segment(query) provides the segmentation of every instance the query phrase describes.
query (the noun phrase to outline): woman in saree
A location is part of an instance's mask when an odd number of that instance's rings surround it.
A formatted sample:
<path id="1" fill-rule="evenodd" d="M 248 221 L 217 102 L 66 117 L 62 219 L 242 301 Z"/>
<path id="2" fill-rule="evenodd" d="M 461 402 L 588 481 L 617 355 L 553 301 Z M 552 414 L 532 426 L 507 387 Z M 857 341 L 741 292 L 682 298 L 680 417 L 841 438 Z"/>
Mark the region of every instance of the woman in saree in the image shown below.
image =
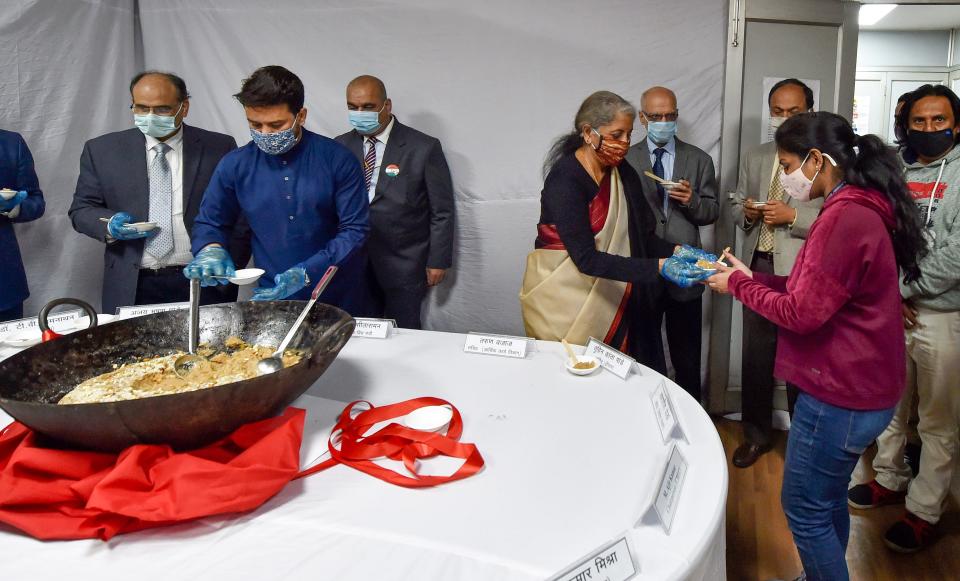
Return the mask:
<path id="1" fill-rule="evenodd" d="M 640 178 L 631 165 L 622 162 L 629 146 L 636 110 L 628 101 L 609 91 L 597 91 L 585 100 L 576 115 L 572 132 L 558 139 L 551 149 L 544 167 L 546 177 L 541 197 L 542 208 L 535 248 L 528 256 L 520 296 L 521 306 L 527 335 L 540 339 L 584 344 L 592 337 L 630 354 L 641 363 L 664 373 L 665 367 L 659 327 L 651 313 L 654 293 L 659 291 L 659 275 L 685 287 L 703 278 L 703 273 L 690 263 L 697 261 L 690 249 L 680 249 L 654 236 L 655 219 L 642 193 Z M 692 255 L 671 257 L 675 251 Z"/>

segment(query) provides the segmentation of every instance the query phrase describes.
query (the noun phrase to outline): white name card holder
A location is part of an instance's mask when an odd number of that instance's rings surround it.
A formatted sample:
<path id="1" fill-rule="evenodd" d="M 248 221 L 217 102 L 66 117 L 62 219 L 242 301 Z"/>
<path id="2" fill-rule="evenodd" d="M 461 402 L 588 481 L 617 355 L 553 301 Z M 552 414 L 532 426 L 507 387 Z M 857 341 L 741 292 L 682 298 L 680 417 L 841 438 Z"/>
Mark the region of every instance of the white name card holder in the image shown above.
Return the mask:
<path id="1" fill-rule="evenodd" d="M 37 317 L 33 317 L 7 321 L 0 324 L 0 339 L 4 338 L 8 335 L 25 330 L 34 329 L 39 329 L 39 321 Z M 70 310 L 49 315 L 47 320 L 51 327 L 55 329 L 62 323 L 79 320 L 82 316 L 86 316 L 84 312 L 80 310 Z"/>
<path id="2" fill-rule="evenodd" d="M 651 393 L 650 398 L 656 420 L 664 443 L 676 436 L 688 442 L 685 433 L 682 429 L 670 392 L 665 382 L 661 380 L 658 385 Z"/>
<path id="3" fill-rule="evenodd" d="M 352 336 L 355 337 L 381 339 L 387 339 L 391 337 L 396 326 L 395 320 L 389 319 L 361 318 L 355 318 L 355 328 Z"/>
<path id="4" fill-rule="evenodd" d="M 120 320 L 127 319 L 152 314 L 171 311 L 189 309 L 189 302 L 181 302 L 179 303 L 170 303 L 147 305 L 117 307 L 116 314 Z"/>
<path id="5" fill-rule="evenodd" d="M 601 366 L 612 373 L 625 380 L 630 373 L 636 361 L 629 356 L 607 345 L 598 339 L 591 337 L 585 348 L 584 355 L 596 357 L 599 361 Z"/>
<path id="6" fill-rule="evenodd" d="M 628 533 L 625 532 L 612 541 L 580 558 L 576 562 L 565 568 L 563 572 L 550 578 L 550 581 L 627 581 L 634 578 L 639 572 L 639 565 L 631 544 Z"/>
<path id="7" fill-rule="evenodd" d="M 464 352 L 469 353 L 522 359 L 526 357 L 528 351 L 532 350 L 530 347 L 533 342 L 532 338 L 501 335 L 480 334 L 471 332 L 467 335 L 464 347 Z"/>
<path id="8" fill-rule="evenodd" d="M 680 451 L 675 441 L 669 455 L 654 498 L 650 506 L 634 526 L 638 527 L 650 520 L 657 520 L 661 525 L 665 533 L 669 535 L 682 495 L 682 491 L 688 468 L 687 462 Z"/>

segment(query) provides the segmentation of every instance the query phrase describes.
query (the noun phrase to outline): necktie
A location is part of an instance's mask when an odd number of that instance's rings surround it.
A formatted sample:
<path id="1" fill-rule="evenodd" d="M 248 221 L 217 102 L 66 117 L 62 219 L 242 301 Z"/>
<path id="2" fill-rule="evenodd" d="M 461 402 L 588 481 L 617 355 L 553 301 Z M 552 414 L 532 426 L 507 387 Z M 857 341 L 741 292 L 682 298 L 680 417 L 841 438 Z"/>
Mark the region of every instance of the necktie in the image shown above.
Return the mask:
<path id="1" fill-rule="evenodd" d="M 757 247 L 757 251 L 762 252 L 772 252 L 774 249 L 774 227 L 762 222 Z M 780 179 L 782 171 L 778 169 L 771 183 L 767 199 L 767 201 L 783 201 L 785 192 Z"/>
<path id="2" fill-rule="evenodd" d="M 174 250 L 174 242 L 172 228 L 172 176 L 170 166 L 166 157 L 166 153 L 171 150 L 170 145 L 160 142 L 151 149 L 155 154 L 150 166 L 149 177 L 149 221 L 154 222 L 158 225 L 158 232 L 146 242 L 145 250 L 159 261 Z"/>
<path id="3" fill-rule="evenodd" d="M 653 173 L 662 179 L 665 179 L 665 173 L 662 161 L 662 157 L 666 152 L 665 148 L 659 147 L 654 150 L 656 158 L 653 168 Z M 669 210 L 669 198 L 664 187 L 660 184 L 658 182 L 656 186 L 658 194 L 663 201 L 663 211 L 665 217 L 668 214 Z"/>
<path id="4" fill-rule="evenodd" d="M 364 175 L 366 187 L 369 193 L 376 164 L 376 146 L 377 140 L 374 136 L 366 140 L 367 148 L 363 162 Z"/>

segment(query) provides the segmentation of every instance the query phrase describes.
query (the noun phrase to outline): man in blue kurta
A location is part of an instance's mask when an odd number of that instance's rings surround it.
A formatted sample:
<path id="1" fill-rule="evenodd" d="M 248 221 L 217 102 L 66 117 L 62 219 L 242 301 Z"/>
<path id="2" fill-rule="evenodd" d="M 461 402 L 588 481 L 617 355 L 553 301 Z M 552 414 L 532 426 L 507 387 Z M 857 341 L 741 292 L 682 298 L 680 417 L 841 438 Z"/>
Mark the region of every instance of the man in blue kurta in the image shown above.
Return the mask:
<path id="1" fill-rule="evenodd" d="M 34 220 L 42 216 L 45 209 L 45 203 L 34 167 L 33 157 L 21 135 L 10 131 L 0 130 L 0 189 L 6 190 L 0 197 L 0 322 L 23 317 L 23 302 L 29 295 L 26 275 L 13 225 Z"/>
<path id="2" fill-rule="evenodd" d="M 223 157 L 210 182 L 194 225 L 192 248 L 195 258 L 183 271 L 188 278 L 200 278 L 202 285 L 229 284 L 223 277 L 232 275 L 235 266 L 226 248 L 232 226 L 241 212 L 250 224 L 254 262 L 266 271 L 252 300 L 306 299 L 329 265 L 338 265 L 339 272 L 324 294 L 322 301 L 340 307 L 354 315 L 362 314 L 366 306 L 366 287 L 363 283 L 364 258 L 362 250 L 369 231 L 367 194 L 363 174 L 356 158 L 343 145 L 302 128 L 307 116 L 301 79 L 281 66 L 266 66 L 254 72 L 235 97 L 243 104 L 253 141 Z"/>

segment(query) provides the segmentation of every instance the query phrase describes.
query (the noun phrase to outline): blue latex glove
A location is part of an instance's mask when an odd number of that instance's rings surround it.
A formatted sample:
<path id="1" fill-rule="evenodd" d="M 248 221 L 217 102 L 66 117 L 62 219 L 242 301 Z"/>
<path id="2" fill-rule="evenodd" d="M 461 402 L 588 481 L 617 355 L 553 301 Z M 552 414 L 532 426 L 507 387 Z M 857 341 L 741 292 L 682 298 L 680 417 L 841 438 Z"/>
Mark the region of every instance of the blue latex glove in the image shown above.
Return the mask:
<path id="1" fill-rule="evenodd" d="M 129 213 L 124 212 L 120 212 L 113 215 L 109 220 L 107 224 L 107 230 L 109 235 L 116 240 L 133 240 L 142 238 L 146 238 L 156 233 L 157 231 L 141 232 L 127 225 L 136 221 Z"/>
<path id="2" fill-rule="evenodd" d="M 684 260 L 677 256 L 672 256 L 666 259 L 661 270 L 661 276 L 682 288 L 688 288 L 701 281 L 705 280 L 714 274 L 714 271 L 706 271 Z"/>
<path id="3" fill-rule="evenodd" d="M 282 273 L 278 274 L 274 277 L 275 286 L 271 288 L 259 288 L 254 291 L 251 301 L 263 301 L 282 300 L 296 293 L 307 285 L 307 277 L 306 270 L 299 266 L 295 266 Z"/>
<path id="4" fill-rule="evenodd" d="M 18 191 L 13 197 L 7 200 L 0 198 L 0 212 L 7 213 L 15 209 L 27 196 L 27 191 Z"/>
<path id="5" fill-rule="evenodd" d="M 690 263 L 695 263 L 699 260 L 705 260 L 712 263 L 718 261 L 718 257 L 701 249 L 692 247 L 688 245 L 683 245 L 675 251 L 673 255 L 685 262 Z"/>
<path id="6" fill-rule="evenodd" d="M 202 287 L 230 284 L 227 278 L 235 275 L 235 266 L 230 255 L 222 246 L 207 246 L 201 250 L 183 270 L 184 276 L 190 279 L 200 279 Z"/>

